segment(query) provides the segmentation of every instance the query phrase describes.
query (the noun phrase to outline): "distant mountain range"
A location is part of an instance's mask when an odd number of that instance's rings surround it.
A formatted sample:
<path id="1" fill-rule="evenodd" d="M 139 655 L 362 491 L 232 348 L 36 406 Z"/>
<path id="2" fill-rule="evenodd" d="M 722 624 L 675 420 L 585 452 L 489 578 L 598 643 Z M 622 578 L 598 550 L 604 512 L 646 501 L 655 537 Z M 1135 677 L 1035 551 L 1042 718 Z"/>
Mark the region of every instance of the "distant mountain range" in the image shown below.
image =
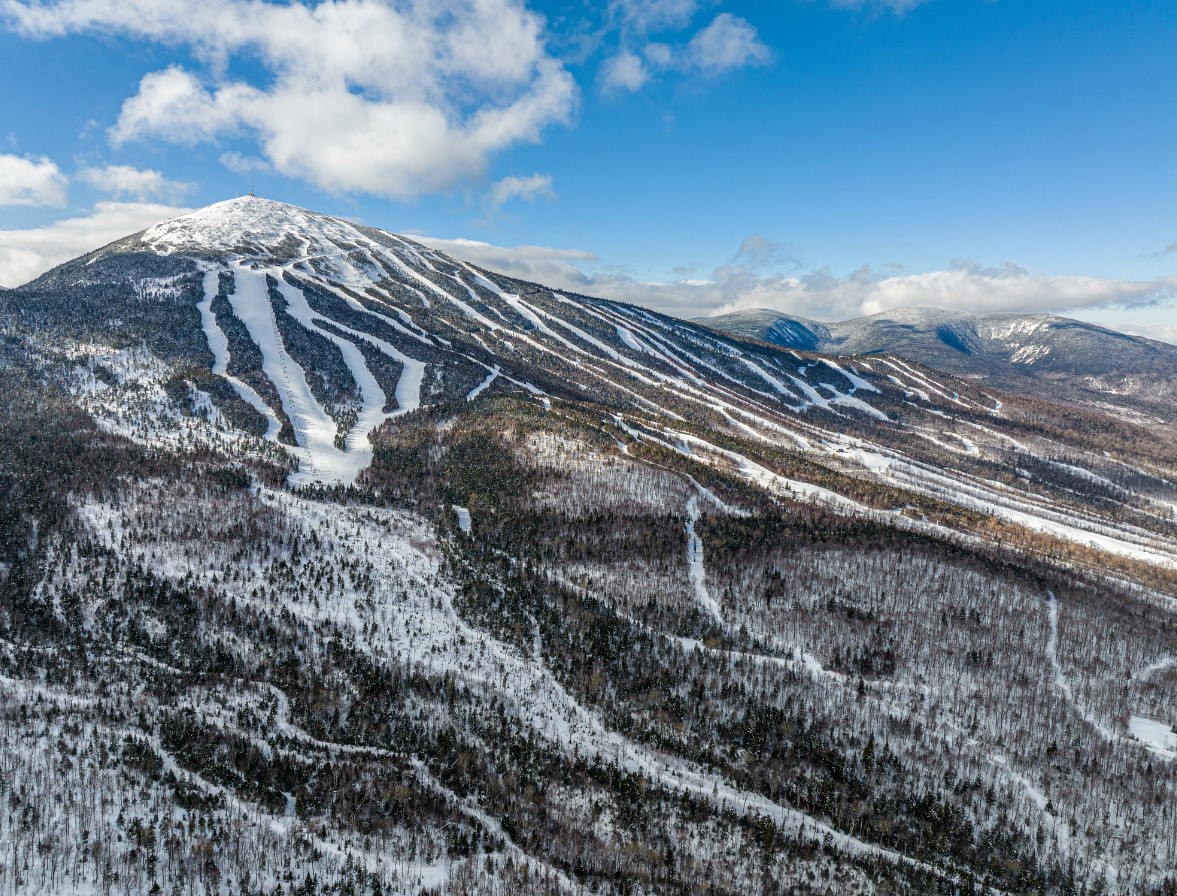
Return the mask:
<path id="1" fill-rule="evenodd" d="M 981 315 L 940 308 L 905 308 L 841 322 L 823 323 L 766 309 L 747 309 L 697 321 L 727 334 L 762 341 L 790 349 L 844 355 L 894 354 L 967 378 L 982 378 L 999 387 L 1022 389 L 1036 381 L 1056 397 L 1061 393 L 1095 403 L 1125 404 L 1163 415 L 1177 395 L 1177 346 L 1118 332 L 1064 317 L 1041 314 L 998 313 Z"/>

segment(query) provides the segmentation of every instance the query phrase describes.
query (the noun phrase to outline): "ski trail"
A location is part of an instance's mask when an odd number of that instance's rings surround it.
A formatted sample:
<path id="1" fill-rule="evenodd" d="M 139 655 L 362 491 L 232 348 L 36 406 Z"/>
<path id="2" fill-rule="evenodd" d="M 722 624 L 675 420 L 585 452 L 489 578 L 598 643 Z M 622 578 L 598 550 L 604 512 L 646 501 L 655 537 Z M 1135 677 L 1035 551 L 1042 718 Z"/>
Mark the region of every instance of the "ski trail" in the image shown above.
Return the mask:
<path id="1" fill-rule="evenodd" d="M 741 476 L 771 491 L 795 498 L 802 498 L 852 512 L 870 513 L 870 508 L 830 490 L 801 481 L 787 478 L 768 469 L 739 453 L 722 448 L 688 433 L 667 429 L 663 433 L 675 437 L 686 446 L 693 446 L 734 463 Z M 663 443 L 672 449 L 681 452 L 681 449 L 670 443 Z"/>
<path id="2" fill-rule="evenodd" d="M 455 305 L 465 315 L 493 332 L 502 326 L 491 321 L 468 304 L 422 275 L 398 257 L 395 252 L 388 252 L 386 257 L 403 273 L 443 299 Z"/>
<path id="3" fill-rule="evenodd" d="M 794 376 L 789 375 L 789 378 L 811 404 L 822 409 L 829 410 L 829 406 L 830 402 L 822 396 L 810 385 Z"/>
<path id="4" fill-rule="evenodd" d="M 722 627 L 724 623 L 719 605 L 710 595 L 705 583 L 704 552 L 702 540 L 697 534 L 695 527 L 700 515 L 698 496 L 692 496 L 687 504 L 687 523 L 689 576 L 699 603 L 713 616 L 718 624 Z"/>
<path id="5" fill-rule="evenodd" d="M 288 312 L 303 325 L 332 341 L 341 348 L 348 366 L 366 395 L 369 387 L 360 380 L 369 381 L 374 394 L 379 393 L 379 409 L 371 414 L 371 425 L 365 433 L 378 426 L 387 419 L 405 414 L 420 407 L 421 401 L 420 395 L 426 364 L 407 356 L 385 341 L 347 326 L 314 311 L 309 305 L 301 289 L 279 280 L 279 290 L 288 303 Z M 404 366 L 396 388 L 397 410 L 386 414 L 382 410 L 386 397 L 370 373 L 362 355 L 352 342 L 319 327 L 317 321 L 323 322 L 359 340 L 367 342 Z"/>
<path id="6" fill-rule="evenodd" d="M 367 433 L 385 420 L 383 410 L 387 397 L 368 367 L 365 360 L 355 344 L 319 327 L 316 322 L 318 318 L 310 308 L 302 291 L 282 280 L 278 280 L 278 290 L 287 303 L 286 312 L 304 327 L 330 341 L 339 349 L 352 376 L 360 390 L 362 405 L 356 424 L 349 431 L 346 443 L 348 452 L 363 451 Z M 371 449 L 369 444 L 366 452 L 370 455 Z"/>
<path id="7" fill-rule="evenodd" d="M 284 280 L 283 269 L 255 270 L 240 264 L 233 269 L 235 288 L 229 299 L 235 315 L 244 323 L 251 338 L 262 352 L 262 370 L 279 392 L 279 399 L 294 428 L 298 448 L 290 450 L 300 461 L 300 470 L 289 478 L 292 484 L 315 482 L 350 484 L 371 461 L 373 448 L 367 436 L 385 421 L 419 408 L 426 364 L 409 357 L 385 341 L 341 324 L 312 310 L 302 290 Z M 267 275 L 274 276 L 279 293 L 287 303 L 286 311 L 297 323 L 337 345 L 360 391 L 362 404 L 356 424 L 348 431 L 342 450 L 335 445 L 338 427 L 333 417 L 321 406 L 311 391 L 304 371 L 285 350 L 270 297 Z M 387 398 L 355 343 L 317 325 L 321 321 L 359 340 L 364 340 L 403 365 L 396 389 L 397 408 L 388 414 L 384 410 Z M 210 309 L 219 288 L 218 271 L 205 273 L 205 299 L 199 306 L 206 335 L 215 360 L 212 372 L 224 374 L 228 361 L 228 342 Z M 267 439 L 275 440 L 282 426 L 274 413 L 251 388 L 231 377 L 227 377 L 244 399 L 268 417 Z"/>
<path id="8" fill-rule="evenodd" d="M 218 294 L 220 271 L 215 269 L 204 272 L 204 299 L 198 303 L 203 329 L 214 358 L 211 373 L 224 377 L 241 397 L 267 420 L 267 429 L 262 438 L 276 442 L 282 425 L 273 409 L 265 402 L 257 392 L 245 383 L 227 372 L 230 356 L 227 337 L 220 327 L 212 310 L 212 303 Z"/>
<path id="9" fill-rule="evenodd" d="M 211 372 L 225 377 L 230 357 L 227 337 L 221 329 L 212 310 L 212 304 L 219 292 L 219 271 L 211 270 L 205 272 L 203 282 L 204 298 L 198 305 L 201 314 L 202 326 L 211 351 L 215 357 Z"/>
<path id="10" fill-rule="evenodd" d="M 1177 666 L 1177 656 L 1167 656 L 1152 663 L 1137 672 L 1133 675 L 1133 679 L 1138 680 L 1146 680 L 1157 674 Z"/>
<path id="11" fill-rule="evenodd" d="M 466 396 L 466 400 L 470 401 L 474 399 L 491 385 L 501 372 L 500 368 L 496 364 L 496 367 L 490 371 L 485 379 L 471 390 Z"/>
<path id="12" fill-rule="evenodd" d="M 821 359 L 824 365 L 842 375 L 851 385 L 851 392 L 858 391 L 864 391 L 878 393 L 879 391 L 876 387 L 862 378 L 852 371 L 846 369 L 834 362 L 828 359 Z"/>
<path id="13" fill-rule="evenodd" d="M 740 361 L 758 376 L 769 384 L 781 395 L 794 400 L 798 400 L 798 396 L 793 392 L 785 387 L 781 381 L 766 371 L 752 360 L 741 355 Z"/>
<path id="14" fill-rule="evenodd" d="M 638 340 L 629 329 L 618 324 L 614 325 L 618 337 L 625 346 L 635 351 L 650 354 L 654 354 L 651 350 Z"/>
<path id="15" fill-rule="evenodd" d="M 1121 739 L 1118 734 L 1105 726 L 1079 703 L 1074 694 L 1071 686 L 1065 675 L 1058 657 L 1058 601 L 1053 592 L 1049 592 L 1048 616 L 1050 629 L 1046 649 L 1054 675 L 1054 684 L 1061 691 L 1077 713 L 1103 737 L 1110 741 L 1117 741 Z"/>
<path id="16" fill-rule="evenodd" d="M 1015 769 L 1003 754 L 994 754 L 988 758 L 992 764 L 1000 768 L 1014 781 L 1019 785 L 1041 814 L 1046 825 L 1052 832 L 1060 851 L 1067 855 L 1071 855 L 1071 832 L 1066 820 L 1048 812 L 1049 798 L 1039 787 Z"/>
<path id="17" fill-rule="evenodd" d="M 339 348 L 346 364 L 361 392 L 362 406 L 356 422 L 348 432 L 343 452 L 339 450 L 332 439 L 331 451 L 312 458 L 314 479 L 349 484 L 371 463 L 373 448 L 368 435 L 386 421 L 419 408 L 425 364 L 410 358 L 383 340 L 345 326 L 314 311 L 310 306 L 302 290 L 281 278 L 280 272 L 276 272 L 277 288 L 287 304 L 286 312 L 301 325 L 329 340 Z M 319 326 L 320 321 L 370 344 L 403 365 L 396 389 L 397 408 L 391 412 L 384 412 L 387 396 L 375 378 L 355 343 Z M 307 479 L 300 473 L 293 482 Z"/>
<path id="18" fill-rule="evenodd" d="M 337 424 L 315 399 L 302 369 L 286 352 L 269 297 L 266 271 L 257 271 L 239 265 L 235 271 L 235 289 L 230 299 L 235 314 L 243 321 L 252 339 L 262 352 L 264 372 L 278 390 L 282 405 L 294 428 L 298 449 L 293 452 L 300 460 L 299 478 L 307 478 L 302 461 L 308 467 L 310 480 L 319 480 L 323 474 L 340 481 L 347 476 L 340 463 L 342 453 L 334 446 Z"/>
<path id="19" fill-rule="evenodd" d="M 369 308 L 356 298 L 345 291 L 325 282 L 313 281 L 317 287 L 332 293 L 354 310 L 375 318 L 386 324 L 396 331 L 421 343 L 432 347 L 434 344 L 431 337 L 414 324 L 405 312 L 386 301 L 381 303 L 397 314 L 399 320 L 395 320 L 387 315 Z M 333 325 L 340 326 L 335 321 L 331 321 Z"/>

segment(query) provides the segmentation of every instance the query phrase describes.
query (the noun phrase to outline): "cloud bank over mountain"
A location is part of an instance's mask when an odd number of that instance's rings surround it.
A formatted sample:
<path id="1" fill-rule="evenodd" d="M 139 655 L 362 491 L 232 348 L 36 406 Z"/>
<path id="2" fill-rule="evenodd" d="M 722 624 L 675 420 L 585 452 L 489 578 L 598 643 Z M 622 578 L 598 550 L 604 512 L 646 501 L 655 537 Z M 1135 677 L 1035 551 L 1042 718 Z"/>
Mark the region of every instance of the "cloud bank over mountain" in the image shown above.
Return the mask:
<path id="1" fill-rule="evenodd" d="M 483 242 L 418 237 L 422 242 L 491 269 L 575 291 L 644 305 L 677 316 L 696 317 L 748 308 L 765 308 L 819 320 L 842 320 L 910 306 L 929 305 L 978 312 L 1062 312 L 1111 307 L 1145 307 L 1177 299 L 1177 276 L 1140 281 L 1072 275 L 1068 276 L 1039 274 L 1010 263 L 996 268 L 958 261 L 942 270 L 911 273 L 878 270 L 865 265 L 841 277 L 824 269 L 803 273 L 770 272 L 773 265 L 795 265 L 776 245 L 758 237 L 749 237 L 729 263 L 714 270 L 705 277 L 647 280 L 603 263 L 591 251 L 533 246 L 502 247 Z"/>

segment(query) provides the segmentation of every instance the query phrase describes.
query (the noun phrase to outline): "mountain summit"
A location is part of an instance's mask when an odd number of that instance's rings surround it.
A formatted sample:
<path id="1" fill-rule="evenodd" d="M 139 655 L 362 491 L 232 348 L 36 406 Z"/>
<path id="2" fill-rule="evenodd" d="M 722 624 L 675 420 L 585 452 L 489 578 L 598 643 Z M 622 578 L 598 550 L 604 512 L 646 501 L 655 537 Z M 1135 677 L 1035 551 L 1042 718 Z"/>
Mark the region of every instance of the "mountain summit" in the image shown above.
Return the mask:
<path id="1" fill-rule="evenodd" d="M 333 217 L 274 200 L 249 195 L 224 201 L 153 226 L 130 240 L 117 244 L 123 250 L 134 244 L 161 254 L 208 254 L 219 257 L 228 254 L 245 255 L 278 263 L 315 257 L 334 257 L 353 248 L 370 243 L 376 231 Z"/>

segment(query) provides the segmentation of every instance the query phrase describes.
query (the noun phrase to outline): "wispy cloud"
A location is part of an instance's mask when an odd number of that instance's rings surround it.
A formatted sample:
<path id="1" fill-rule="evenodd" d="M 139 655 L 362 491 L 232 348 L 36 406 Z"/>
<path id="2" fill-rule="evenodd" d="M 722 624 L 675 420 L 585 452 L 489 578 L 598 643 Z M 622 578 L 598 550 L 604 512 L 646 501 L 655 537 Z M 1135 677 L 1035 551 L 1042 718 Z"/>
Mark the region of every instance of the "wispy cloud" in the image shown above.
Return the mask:
<path id="1" fill-rule="evenodd" d="M 750 235 L 744 239 L 732 261 L 732 264 L 752 271 L 778 271 L 784 269 L 799 269 L 801 264 L 788 244 L 767 239 L 759 235 Z"/>
<path id="2" fill-rule="evenodd" d="M 32 158 L 0 154 L 0 206 L 63 206 L 66 202 L 68 180 L 55 163 L 46 157 Z"/>
<path id="3" fill-rule="evenodd" d="M 496 209 L 514 199 L 521 199 L 533 204 L 537 198 L 555 199 L 551 176 L 537 173 L 526 177 L 510 176 L 503 178 L 492 185 L 487 196 L 489 204 Z"/>
<path id="4" fill-rule="evenodd" d="M 524 245 L 506 248 L 485 242 L 465 239 L 448 239 L 414 235 L 414 239 L 424 244 L 490 270 L 528 281 L 576 291 L 580 287 L 592 282 L 577 265 L 594 263 L 599 260 L 591 253 L 583 250 Z"/>
<path id="5" fill-rule="evenodd" d="M 887 11 L 898 15 L 902 15 L 921 5 L 930 1 L 928 0 L 830 0 L 830 5 L 834 8 L 839 9 Z"/>
<path id="6" fill-rule="evenodd" d="M 755 28 L 745 20 L 728 13 L 722 13 L 715 18 L 712 23 L 695 35 L 687 46 L 686 56 L 690 65 L 709 75 L 713 76 L 738 68 L 767 65 L 772 59 L 772 51 L 760 39 Z"/>
<path id="7" fill-rule="evenodd" d="M 219 155 L 218 160 L 224 167 L 233 172 L 242 175 L 273 172 L 273 168 L 267 160 L 254 156 L 247 156 L 235 151 L 229 151 Z"/>
<path id="8" fill-rule="evenodd" d="M 730 13 L 719 13 L 707 25 L 694 31 L 690 26 L 700 5 L 689 0 L 666 0 L 652 3 L 616 2 L 610 7 L 618 24 L 619 42 L 615 50 L 603 61 L 598 74 L 598 83 L 603 93 L 636 92 L 661 73 L 674 72 L 710 77 L 740 69 L 768 65 L 774 57 L 772 50 L 760 37 L 756 28 L 746 20 Z M 660 39 L 650 39 L 657 33 Z"/>
<path id="9" fill-rule="evenodd" d="M 610 12 L 623 28 L 630 29 L 639 34 L 643 34 L 666 29 L 680 29 L 688 26 L 699 8 L 698 0 L 612 0 L 609 6 Z"/>

